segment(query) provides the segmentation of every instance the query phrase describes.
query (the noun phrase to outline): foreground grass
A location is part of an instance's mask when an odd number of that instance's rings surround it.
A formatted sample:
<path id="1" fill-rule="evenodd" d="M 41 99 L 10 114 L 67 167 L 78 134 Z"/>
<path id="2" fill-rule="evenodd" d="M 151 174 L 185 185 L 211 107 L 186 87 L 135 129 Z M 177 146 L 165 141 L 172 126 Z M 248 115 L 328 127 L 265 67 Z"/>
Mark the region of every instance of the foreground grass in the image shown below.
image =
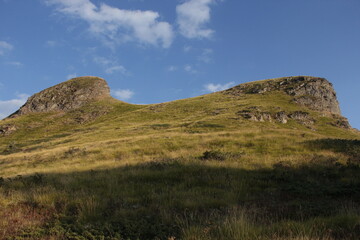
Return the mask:
<path id="1" fill-rule="evenodd" d="M 212 160 L 187 161 L 183 159 L 163 159 L 143 164 L 102 171 L 77 172 L 65 174 L 36 175 L 3 180 L 0 189 L 1 218 L 0 227 L 3 231 L 1 237 L 10 237 L 37 239 L 52 237 L 54 239 L 172 239 L 232 239 L 357 239 L 360 235 L 360 166 L 351 164 L 343 165 L 336 162 L 322 161 L 314 165 L 293 166 L 278 164 L 270 168 L 262 168 L 254 170 L 227 167 Z"/>

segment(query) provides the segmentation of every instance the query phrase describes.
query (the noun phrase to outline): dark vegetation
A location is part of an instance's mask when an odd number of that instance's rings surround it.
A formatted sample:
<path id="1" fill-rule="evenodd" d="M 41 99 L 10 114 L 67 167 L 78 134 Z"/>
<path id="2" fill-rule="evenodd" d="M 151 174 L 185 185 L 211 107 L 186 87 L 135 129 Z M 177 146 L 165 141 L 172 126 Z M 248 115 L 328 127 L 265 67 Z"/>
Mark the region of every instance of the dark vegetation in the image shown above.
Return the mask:
<path id="1" fill-rule="evenodd" d="M 19 176 L 11 179 L 1 179 L 0 184 L 1 193 L 8 198 L 21 194 L 26 196 L 26 201 L 18 203 L 0 211 L 1 218 L 12 214 L 8 211 L 16 211 L 19 218 L 36 213 L 31 219 L 39 221 L 40 225 L 25 227 L 12 233 L 19 239 L 39 239 L 51 236 L 60 239 L 216 239 L 227 233 L 228 239 L 287 239 L 301 235 L 316 239 L 358 239 L 360 235 L 360 167 L 358 161 L 343 165 L 334 159 L 321 157 L 315 158 L 308 164 L 294 166 L 288 162 L 275 163 L 272 168 L 262 168 L 254 170 L 226 167 L 214 167 L 202 164 L 202 160 L 225 161 L 229 154 L 218 151 L 206 151 L 199 159 L 199 163 L 187 162 L 182 159 L 162 159 L 142 164 L 107 170 L 96 170 L 63 174 L 37 174 L 26 177 Z M 317 140 L 316 143 L 331 147 L 332 141 L 339 141 L 352 149 L 358 147 L 358 141 L 330 140 Z M 4 237 L 11 233 L 11 227 L 7 226 Z M 242 238 L 237 237 L 236 229 L 241 229 Z M 70 149 L 67 154 L 77 153 L 79 149 Z M 356 156 L 351 152 L 348 157 Z M 190 233 L 193 238 L 187 238 Z"/>

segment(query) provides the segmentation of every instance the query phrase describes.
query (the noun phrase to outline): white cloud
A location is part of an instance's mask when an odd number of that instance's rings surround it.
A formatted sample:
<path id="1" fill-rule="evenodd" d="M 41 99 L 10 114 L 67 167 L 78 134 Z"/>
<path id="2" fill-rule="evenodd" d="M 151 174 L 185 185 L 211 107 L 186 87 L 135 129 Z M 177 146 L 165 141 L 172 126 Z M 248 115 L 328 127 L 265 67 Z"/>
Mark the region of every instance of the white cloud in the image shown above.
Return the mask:
<path id="1" fill-rule="evenodd" d="M 88 23 L 90 32 L 100 37 L 108 43 L 120 43 L 130 41 L 136 41 L 143 44 L 160 45 L 165 48 L 169 47 L 172 43 L 174 37 L 174 33 L 171 24 L 159 20 L 160 15 L 156 12 L 152 11 L 130 10 L 125 10 L 110 6 L 103 3 L 98 7 L 89 0 L 47 0 L 47 4 L 56 4 L 58 12 L 77 18 L 80 18 Z"/>
<path id="2" fill-rule="evenodd" d="M 11 62 L 6 62 L 7 65 L 11 65 L 17 67 L 21 67 L 24 65 L 20 62 L 16 61 L 9 61 Z"/>
<path id="3" fill-rule="evenodd" d="M 198 60 L 203 62 L 208 63 L 212 62 L 213 58 L 212 59 L 213 51 L 214 50 L 207 48 L 205 50 L 204 48 L 201 54 L 198 58 Z"/>
<path id="4" fill-rule="evenodd" d="M 171 72 L 176 71 L 178 68 L 179 67 L 173 66 L 169 66 L 167 70 Z"/>
<path id="5" fill-rule="evenodd" d="M 116 60 L 111 60 L 107 58 L 103 57 L 95 56 L 97 57 L 94 57 L 93 61 L 103 67 L 106 74 L 112 74 L 115 72 L 119 72 L 124 75 L 129 75 L 129 73 L 125 67 L 119 64 L 118 64 Z"/>
<path id="6" fill-rule="evenodd" d="M 127 100 L 131 98 L 132 98 L 135 93 L 132 91 L 128 89 L 118 89 L 116 90 L 111 90 L 111 94 L 117 98 L 121 100 Z"/>
<path id="7" fill-rule="evenodd" d="M 109 65 L 113 63 L 114 62 L 106 58 L 97 56 L 93 58 L 94 62 L 100 65 L 105 66 Z"/>
<path id="8" fill-rule="evenodd" d="M 193 73 L 194 74 L 198 72 L 190 65 L 185 65 L 184 68 L 185 71 L 189 73 Z"/>
<path id="9" fill-rule="evenodd" d="M 211 92 L 215 92 L 224 90 L 229 88 L 235 83 L 233 82 L 228 82 L 230 83 L 222 84 L 216 84 L 210 83 L 205 85 L 204 88 L 205 86 L 205 91 Z"/>
<path id="10" fill-rule="evenodd" d="M 0 41 L 0 56 L 5 54 L 7 51 L 11 51 L 14 48 L 13 45 L 9 44 L 9 43 L 4 41 Z"/>
<path id="11" fill-rule="evenodd" d="M 9 100 L 0 100 L 0 119 L 2 119 L 8 116 L 13 113 L 17 110 L 26 102 L 29 95 L 25 94 L 16 94 L 16 98 Z"/>
<path id="12" fill-rule="evenodd" d="M 104 71 L 108 74 L 113 74 L 115 72 L 119 72 L 125 75 L 127 74 L 127 70 L 125 69 L 126 68 L 120 65 L 116 65 L 116 66 L 109 67 Z"/>
<path id="13" fill-rule="evenodd" d="M 77 76 L 77 74 L 75 73 L 73 73 L 66 76 L 67 81 L 69 79 L 76 78 Z"/>
<path id="14" fill-rule="evenodd" d="M 184 37 L 189 38 L 209 38 L 213 35 L 214 31 L 210 29 L 205 26 L 210 20 L 211 16 L 210 15 L 210 5 L 216 1 L 214 0 L 189 0 L 181 4 L 176 7 L 177 17 L 177 22 L 179 26 L 180 32 Z"/>
<path id="15" fill-rule="evenodd" d="M 190 46 L 184 46 L 183 49 L 184 52 L 188 52 L 192 50 L 192 47 Z"/>
<path id="16" fill-rule="evenodd" d="M 57 41 L 49 40 L 50 41 L 46 41 L 45 45 L 48 47 L 55 47 L 59 44 L 58 43 Z"/>

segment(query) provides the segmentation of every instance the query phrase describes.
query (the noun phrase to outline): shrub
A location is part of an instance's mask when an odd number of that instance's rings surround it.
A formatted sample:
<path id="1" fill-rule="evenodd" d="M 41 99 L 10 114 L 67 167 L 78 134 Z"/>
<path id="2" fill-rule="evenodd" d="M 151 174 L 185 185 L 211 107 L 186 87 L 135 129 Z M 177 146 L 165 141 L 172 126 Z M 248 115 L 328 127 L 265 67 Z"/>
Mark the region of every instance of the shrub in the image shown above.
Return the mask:
<path id="1" fill-rule="evenodd" d="M 211 150 L 209 151 L 205 151 L 201 157 L 199 158 L 202 160 L 213 160 L 222 161 L 226 160 L 227 156 L 226 155 L 228 154 L 218 151 Z"/>

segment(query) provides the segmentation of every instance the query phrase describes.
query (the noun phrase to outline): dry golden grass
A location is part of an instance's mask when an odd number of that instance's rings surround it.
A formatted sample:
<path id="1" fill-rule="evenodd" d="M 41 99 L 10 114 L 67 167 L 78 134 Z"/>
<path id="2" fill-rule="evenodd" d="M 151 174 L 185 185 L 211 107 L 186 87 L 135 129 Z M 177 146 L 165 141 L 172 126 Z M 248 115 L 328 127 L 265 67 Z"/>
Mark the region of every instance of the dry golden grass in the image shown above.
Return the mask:
<path id="1" fill-rule="evenodd" d="M 358 239 L 360 226 L 359 164 L 357 160 L 360 152 L 359 133 L 353 130 L 341 129 L 332 125 L 333 119 L 290 102 L 289 96 L 279 93 L 235 97 L 216 93 L 194 98 L 146 106 L 132 105 L 107 99 L 98 102 L 83 109 L 65 114 L 59 113 L 34 114 L 4 121 L 3 124 L 15 124 L 19 130 L 13 134 L 0 139 L 0 239 L 195 239 L 274 239 L 313 240 Z M 293 120 L 286 124 L 274 122 L 253 122 L 238 117 L 237 112 L 253 105 L 268 112 L 306 110 L 317 121 L 313 126 L 307 127 Z M 83 123 L 75 122 L 82 114 L 90 114 L 100 108 L 107 108 L 107 114 Z M 346 211 L 338 206 L 349 206 Z"/>

